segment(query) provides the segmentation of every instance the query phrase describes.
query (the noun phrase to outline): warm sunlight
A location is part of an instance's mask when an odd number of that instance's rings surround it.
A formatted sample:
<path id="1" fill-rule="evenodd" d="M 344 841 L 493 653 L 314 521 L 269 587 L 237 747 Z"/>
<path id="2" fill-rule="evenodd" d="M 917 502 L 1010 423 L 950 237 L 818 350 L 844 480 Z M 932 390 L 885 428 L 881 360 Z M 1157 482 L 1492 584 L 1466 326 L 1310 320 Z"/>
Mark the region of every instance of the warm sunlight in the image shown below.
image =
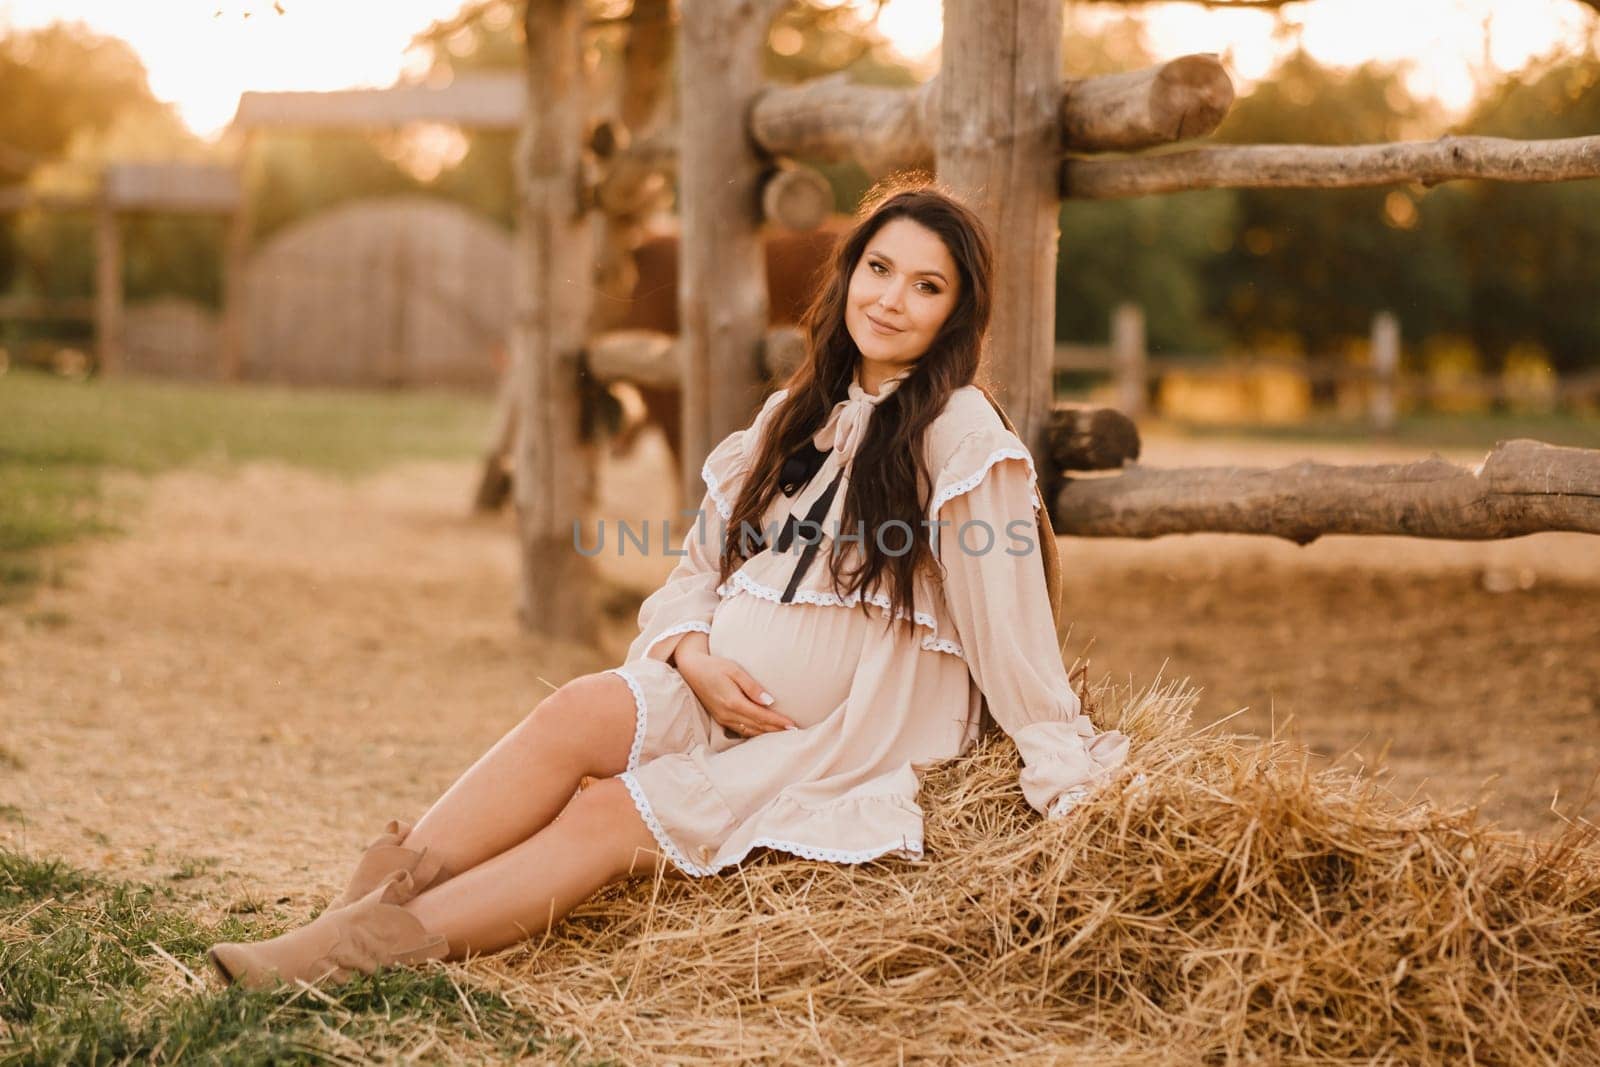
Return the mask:
<path id="1" fill-rule="evenodd" d="M 126 0 L 0 0 L 0 27 L 33 27 L 59 20 L 80 20 L 97 31 L 127 39 L 145 63 L 154 95 L 175 104 L 183 121 L 203 137 L 216 137 L 233 116 L 242 91 L 323 90 L 391 85 L 406 67 L 406 49 L 414 34 L 461 9 L 462 0 L 190 0 L 180 3 L 131 3 Z"/>
<path id="2" fill-rule="evenodd" d="M 406 68 L 405 49 L 413 34 L 460 9 L 461 0 L 214 0 L 155 6 L 116 0 L 0 0 L 0 26 L 31 27 L 59 19 L 76 19 L 129 41 L 145 61 L 155 95 L 176 105 L 183 120 L 200 134 L 214 138 L 233 115 L 240 92 L 247 90 L 308 90 L 390 85 Z M 1518 69 L 1542 53 L 1579 47 L 1597 18 L 1571 0 L 1322 0 L 1283 8 L 1280 19 L 1264 11 L 1227 11 L 1181 2 L 1151 4 L 1146 10 L 1148 46 L 1161 58 L 1208 50 L 1225 55 L 1243 90 L 1299 41 L 1321 62 L 1348 66 L 1369 59 L 1408 62 L 1410 87 L 1456 111 L 1465 107 L 1486 75 Z M 887 0 L 878 25 L 900 54 L 931 74 L 940 35 L 941 0 Z M 1128 9 L 1115 5 L 1077 4 L 1071 15 L 1089 22 L 1122 17 Z M 877 8 L 876 0 L 847 0 L 865 16 Z"/>
<path id="3" fill-rule="evenodd" d="M 1468 106 L 1484 76 L 1520 69 L 1532 59 L 1552 51 L 1580 48 L 1586 34 L 1595 33 L 1596 17 L 1571 0 L 1406 0 L 1322 0 L 1285 7 L 1279 16 L 1265 10 L 1223 10 L 1182 2 L 1154 3 L 1146 7 L 1148 47 L 1161 59 L 1199 51 L 1223 54 L 1242 89 L 1261 77 L 1299 41 L 1314 58 L 1328 65 L 1351 66 L 1369 60 L 1409 63 L 1408 86 L 1419 95 L 1435 98 L 1453 112 Z M 942 5 L 940 0 L 888 0 L 878 22 L 880 30 L 907 59 L 927 61 L 938 45 Z M 1069 7 L 1069 15 L 1091 25 L 1123 17 L 1131 9 L 1112 4 L 1081 3 Z M 868 17 L 876 6 L 876 0 L 854 0 L 854 8 Z"/>

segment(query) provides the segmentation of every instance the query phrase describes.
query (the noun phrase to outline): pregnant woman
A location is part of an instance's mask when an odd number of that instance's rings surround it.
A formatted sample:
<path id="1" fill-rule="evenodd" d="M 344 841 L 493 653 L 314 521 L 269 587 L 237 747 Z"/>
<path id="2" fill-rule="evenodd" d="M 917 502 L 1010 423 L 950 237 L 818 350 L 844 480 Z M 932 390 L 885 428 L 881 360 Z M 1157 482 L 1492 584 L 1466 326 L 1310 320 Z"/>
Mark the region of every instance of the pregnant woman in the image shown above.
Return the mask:
<path id="1" fill-rule="evenodd" d="M 1055 635 L 1060 575 L 1029 452 L 977 381 L 991 303 L 992 246 L 982 223 L 966 206 L 931 185 L 884 193 L 845 237 L 802 325 L 809 355 L 748 425 L 720 442 L 704 463 L 705 502 L 674 570 L 640 608 L 641 631 L 620 667 L 574 679 L 547 698 L 464 773 L 413 827 L 396 820 L 365 852 L 343 894 L 311 923 L 266 942 L 216 944 L 208 955 L 225 980 L 256 988 L 298 979 L 331 985 L 391 965 L 493 952 L 544 932 L 597 890 L 618 879 L 655 874 L 716 876 L 761 847 L 836 864 L 923 856 L 919 779 L 931 764 L 965 754 L 991 718 L 1020 749 L 1022 795 L 1041 815 L 1062 816 L 1126 758 L 1127 737 L 1093 729 L 1069 683 Z"/>

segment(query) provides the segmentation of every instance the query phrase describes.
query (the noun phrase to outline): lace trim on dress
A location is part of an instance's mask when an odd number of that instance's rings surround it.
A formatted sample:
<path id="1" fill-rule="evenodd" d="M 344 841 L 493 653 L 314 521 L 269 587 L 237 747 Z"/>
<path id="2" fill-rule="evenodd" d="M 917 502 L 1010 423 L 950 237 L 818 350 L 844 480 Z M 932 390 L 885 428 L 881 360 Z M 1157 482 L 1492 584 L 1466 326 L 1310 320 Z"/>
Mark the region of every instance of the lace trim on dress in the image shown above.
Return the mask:
<path id="1" fill-rule="evenodd" d="M 1074 788 L 1062 792 L 1050 806 L 1047 813 L 1047 818 L 1060 818 L 1071 811 L 1090 795 L 1090 791 L 1086 788 Z"/>
<path id="2" fill-rule="evenodd" d="M 742 863 L 756 847 L 765 847 L 783 851 L 802 858 L 831 862 L 855 864 L 867 862 L 889 855 L 906 860 L 923 860 L 923 840 L 903 837 L 892 843 L 860 850 L 842 850 L 817 847 L 795 842 L 765 837 L 755 839 L 738 855 L 720 864 L 695 864 L 679 849 L 659 822 L 643 792 L 630 772 L 620 775 L 644 822 L 671 861 L 687 874 L 696 877 L 707 877 L 717 874 L 725 868 Z"/>
<path id="3" fill-rule="evenodd" d="M 672 637 L 691 632 L 711 633 L 711 629 L 708 623 L 696 620 L 678 624 L 668 629 L 656 637 L 645 649 L 643 654 L 648 657 L 651 651 L 664 640 Z"/>
<path id="4" fill-rule="evenodd" d="M 767 847 L 787 852 L 804 858 L 854 864 L 866 862 L 891 854 L 898 858 L 920 861 L 924 856 L 922 840 L 910 841 L 903 837 L 897 843 L 866 849 L 850 851 L 815 847 L 802 844 L 763 837 L 753 840 L 749 850 L 730 863 L 742 861 L 754 847 Z"/>
<path id="5" fill-rule="evenodd" d="M 792 596 L 792 602 L 824 606 L 855 607 L 864 600 L 887 611 L 891 610 L 892 602 L 886 594 L 876 593 L 863 594 L 859 589 L 843 597 L 831 592 L 800 589 Z M 719 596 L 725 599 L 735 595 L 741 590 L 773 603 L 782 603 L 782 591 L 755 581 L 741 570 L 736 572 L 716 589 Z M 952 640 L 929 637 L 923 639 L 920 646 L 923 650 L 943 652 L 965 658 L 961 646 Z M 937 631 L 937 622 L 933 615 L 916 610 L 913 614 L 913 621 L 931 631 Z M 896 618 L 904 618 L 904 611 L 896 611 Z"/>
<path id="6" fill-rule="evenodd" d="M 671 839 L 655 815 L 649 801 L 633 776 L 630 762 L 630 769 L 618 776 L 623 781 L 640 816 L 669 859 L 681 869 L 692 876 L 701 877 L 716 873 L 716 869 L 695 864 L 687 858 Z"/>
<path id="7" fill-rule="evenodd" d="M 732 504 L 723 493 L 719 481 L 710 469 L 709 460 L 702 466 L 701 475 L 702 479 L 706 486 L 708 494 L 711 498 L 720 516 L 725 522 L 731 518 L 732 512 Z"/>
<path id="8" fill-rule="evenodd" d="M 632 694 L 636 711 L 636 722 L 634 734 L 627 762 L 626 769 L 630 771 L 638 765 L 646 734 L 647 720 L 646 702 L 641 688 L 636 680 L 623 667 L 609 669 L 607 673 L 613 673 L 624 679 Z"/>
<path id="9" fill-rule="evenodd" d="M 975 473 L 946 487 L 938 493 L 930 509 L 935 518 L 940 508 L 951 499 L 969 492 L 980 484 L 993 466 L 1004 459 L 1021 459 L 1026 463 L 1031 477 L 1036 483 L 1037 476 L 1031 455 L 1024 449 L 1005 447 L 991 452 Z M 1038 510 L 1040 497 L 1036 494 L 1034 500 L 1034 511 Z"/>
<path id="10" fill-rule="evenodd" d="M 783 851 L 802 858 L 832 862 L 855 864 L 867 862 L 888 855 L 898 858 L 921 861 L 924 857 L 923 839 L 919 836 L 909 837 L 903 835 L 895 842 L 859 850 L 832 849 L 764 836 L 753 840 L 740 854 L 720 864 L 698 864 L 690 860 L 671 838 L 656 816 L 642 788 L 634 777 L 631 768 L 619 775 L 644 823 L 670 860 L 680 869 L 693 877 L 705 877 L 717 874 L 725 868 L 743 862 L 755 848 L 765 847 Z"/>

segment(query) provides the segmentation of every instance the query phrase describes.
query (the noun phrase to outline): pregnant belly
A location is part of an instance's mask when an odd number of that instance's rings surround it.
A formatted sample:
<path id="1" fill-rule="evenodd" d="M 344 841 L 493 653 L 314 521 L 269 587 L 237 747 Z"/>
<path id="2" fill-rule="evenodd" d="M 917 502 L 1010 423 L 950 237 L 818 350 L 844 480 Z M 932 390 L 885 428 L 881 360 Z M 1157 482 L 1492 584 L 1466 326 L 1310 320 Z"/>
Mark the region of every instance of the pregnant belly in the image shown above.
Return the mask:
<path id="1" fill-rule="evenodd" d="M 844 703 L 858 664 L 869 621 L 859 609 L 796 603 L 779 604 L 745 593 L 721 601 L 713 617 L 709 639 L 710 653 L 735 661 L 776 698 L 772 708 L 803 728 L 817 724 Z"/>

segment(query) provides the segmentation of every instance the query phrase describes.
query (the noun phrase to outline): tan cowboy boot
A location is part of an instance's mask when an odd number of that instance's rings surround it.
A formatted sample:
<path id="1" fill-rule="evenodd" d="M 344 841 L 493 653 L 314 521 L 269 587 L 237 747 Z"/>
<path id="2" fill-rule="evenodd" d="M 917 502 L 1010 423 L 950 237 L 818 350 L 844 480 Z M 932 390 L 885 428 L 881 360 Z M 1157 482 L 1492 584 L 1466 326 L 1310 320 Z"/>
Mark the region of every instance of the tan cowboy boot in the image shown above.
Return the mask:
<path id="1" fill-rule="evenodd" d="M 343 893 L 328 905 L 329 910 L 347 905 L 365 896 L 394 870 L 407 870 L 411 874 L 416 893 L 420 893 L 453 877 L 455 873 L 444 866 L 426 849 L 416 850 L 402 847 L 402 843 L 412 830 L 411 824 L 396 820 L 389 820 L 384 833 L 370 843 Z"/>
<path id="2" fill-rule="evenodd" d="M 408 870 L 393 871 L 367 895 L 344 907 L 326 910 L 307 925 L 269 940 L 251 943 L 220 943 L 208 949 L 208 957 L 225 980 L 248 989 L 264 989 L 301 980 L 314 984 L 340 985 L 358 973 L 370 974 L 384 967 L 443 958 L 449 951 L 446 937 L 426 931 L 421 922 L 399 905 L 416 894 Z"/>

